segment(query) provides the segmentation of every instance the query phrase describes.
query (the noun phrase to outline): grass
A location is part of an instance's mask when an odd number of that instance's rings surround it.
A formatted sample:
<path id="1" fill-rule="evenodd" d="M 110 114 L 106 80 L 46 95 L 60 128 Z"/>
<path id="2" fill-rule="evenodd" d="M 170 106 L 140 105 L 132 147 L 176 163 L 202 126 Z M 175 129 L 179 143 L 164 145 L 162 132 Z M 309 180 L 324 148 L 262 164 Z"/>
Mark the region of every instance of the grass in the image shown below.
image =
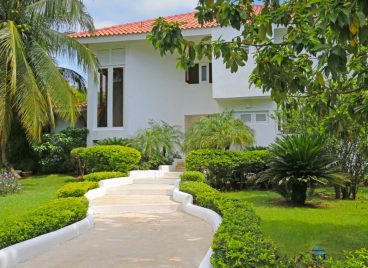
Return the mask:
<path id="1" fill-rule="evenodd" d="M 72 179 L 74 178 L 69 176 L 63 175 L 49 175 L 47 176 L 42 176 L 32 177 L 25 179 L 21 181 L 22 187 L 21 185 L 22 191 L 16 194 L 10 195 L 3 197 L 0 196 L 0 224 L 5 221 L 13 219 L 21 216 L 34 209 L 40 205 L 45 203 L 51 200 L 56 199 L 56 191 L 62 186 Z"/>
<path id="2" fill-rule="evenodd" d="M 295 256 L 302 252 L 309 252 L 314 246 L 319 245 L 327 249 L 329 256 L 340 258 L 345 250 L 352 250 L 367 247 L 368 235 L 368 188 L 360 190 L 358 194 L 359 199 L 355 201 L 349 200 L 337 200 L 315 197 L 308 201 L 321 205 L 317 208 L 309 207 L 290 207 L 280 204 L 282 198 L 276 193 L 264 191 L 255 191 L 232 193 L 225 193 L 225 195 L 231 198 L 246 200 L 254 204 L 254 209 L 261 219 L 262 228 L 266 236 L 272 239 L 280 250 L 280 252 L 289 256 Z M 329 194 L 332 193 L 331 189 L 319 190 Z"/>

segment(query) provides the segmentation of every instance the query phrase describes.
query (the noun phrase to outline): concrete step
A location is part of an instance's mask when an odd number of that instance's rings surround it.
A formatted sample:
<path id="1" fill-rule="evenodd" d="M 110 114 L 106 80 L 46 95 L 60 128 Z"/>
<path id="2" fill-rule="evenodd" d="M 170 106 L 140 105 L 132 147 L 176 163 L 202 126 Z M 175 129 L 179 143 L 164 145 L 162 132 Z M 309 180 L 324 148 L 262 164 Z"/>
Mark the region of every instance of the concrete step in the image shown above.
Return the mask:
<path id="1" fill-rule="evenodd" d="M 144 196 L 140 195 L 107 195 L 91 202 L 91 206 L 95 214 L 112 215 L 120 214 L 125 213 L 171 213 L 179 209 L 180 205 L 179 203 L 173 201 L 170 196 L 154 195 L 148 195 Z"/>
<path id="2" fill-rule="evenodd" d="M 114 205 L 98 206 L 94 206 L 93 209 L 94 213 L 98 218 L 98 216 L 107 215 L 118 215 L 126 213 L 172 213 L 180 209 L 180 204 L 143 204 L 141 205 L 129 204 L 127 205 Z"/>
<path id="3" fill-rule="evenodd" d="M 164 177 L 166 178 L 160 177 L 162 178 L 134 178 L 133 181 L 134 184 L 162 184 L 175 185 L 178 179 L 179 178 L 173 177 Z"/>
<path id="4" fill-rule="evenodd" d="M 179 179 L 181 174 L 183 173 L 181 172 L 168 172 L 164 173 L 164 178 L 175 178 Z"/>
<path id="5" fill-rule="evenodd" d="M 163 195 L 172 196 L 173 194 L 174 189 L 174 185 L 166 184 L 134 184 L 130 185 L 115 187 L 108 189 L 107 190 L 107 195 Z"/>

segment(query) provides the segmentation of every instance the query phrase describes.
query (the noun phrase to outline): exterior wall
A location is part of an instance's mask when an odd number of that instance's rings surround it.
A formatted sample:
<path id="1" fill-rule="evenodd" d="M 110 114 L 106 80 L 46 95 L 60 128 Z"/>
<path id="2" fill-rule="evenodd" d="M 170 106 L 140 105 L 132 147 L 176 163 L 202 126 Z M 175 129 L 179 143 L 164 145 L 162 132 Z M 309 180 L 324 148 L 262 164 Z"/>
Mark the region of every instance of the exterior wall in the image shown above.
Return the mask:
<path id="1" fill-rule="evenodd" d="M 213 77 L 214 81 L 213 94 L 213 98 L 219 99 L 228 98 L 250 98 L 259 97 L 270 96 L 270 94 L 264 94 L 261 89 L 255 88 L 254 86 L 250 87 L 249 81 L 249 77 L 252 71 L 255 67 L 255 62 L 253 56 L 254 48 L 250 46 L 249 50 L 250 52 L 248 61 L 244 67 L 240 67 L 236 73 L 231 73 L 231 72 L 223 63 L 223 59 L 213 59 Z M 212 37 L 214 41 L 220 38 L 224 40 L 229 41 L 235 36 L 239 35 L 239 32 L 229 27 L 227 28 L 216 28 L 212 29 Z"/>
<path id="2" fill-rule="evenodd" d="M 176 56 L 161 57 L 145 40 L 129 41 L 91 45 L 90 46 L 99 56 L 102 67 L 109 66 L 124 66 L 124 128 L 97 128 L 97 85 L 91 76 L 89 80 L 88 103 L 88 127 L 90 131 L 88 142 L 90 146 L 94 141 L 110 137 L 129 137 L 135 135 L 138 130 L 147 127 L 150 119 L 158 121 L 162 120 L 172 125 L 178 125 L 184 132 L 186 115 L 212 114 L 226 110 L 234 110 L 235 116 L 240 118 L 241 114 L 245 112 L 266 112 L 268 116 L 267 123 L 247 124 L 255 129 L 257 145 L 267 145 L 274 141 L 277 134 L 277 126 L 275 121 L 269 116 L 276 107 L 269 97 L 265 95 L 258 89 L 249 89 L 248 80 L 249 74 L 252 69 L 251 63 L 236 74 L 231 74 L 224 66 L 221 60 L 213 60 L 213 84 L 205 83 L 190 85 L 185 82 L 185 72 L 176 68 Z M 112 57 L 105 51 L 110 49 L 110 55 L 112 50 L 125 54 L 123 55 L 116 54 Z M 112 98 L 111 95 L 108 102 L 111 110 Z M 218 30 L 217 35 L 222 32 Z M 216 28 L 211 30 L 215 32 Z"/>

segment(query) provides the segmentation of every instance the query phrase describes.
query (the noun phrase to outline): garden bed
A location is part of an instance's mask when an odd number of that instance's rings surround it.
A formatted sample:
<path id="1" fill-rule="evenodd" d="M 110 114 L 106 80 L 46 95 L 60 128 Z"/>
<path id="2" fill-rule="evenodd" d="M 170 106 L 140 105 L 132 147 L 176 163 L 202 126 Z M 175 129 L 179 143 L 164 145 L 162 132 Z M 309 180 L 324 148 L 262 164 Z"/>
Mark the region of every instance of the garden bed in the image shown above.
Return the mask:
<path id="1" fill-rule="evenodd" d="M 295 256 L 301 252 L 305 252 L 309 253 L 314 246 L 319 245 L 327 249 L 328 255 L 334 257 L 341 258 L 344 252 L 359 249 L 367 245 L 368 237 L 368 195 L 368 189 L 361 189 L 359 196 L 361 198 L 355 201 L 347 200 L 336 200 L 329 198 L 321 198 L 320 194 L 314 198 L 308 201 L 305 207 L 296 207 L 286 206 L 282 198 L 276 193 L 264 191 L 253 191 L 223 194 L 228 198 L 237 199 L 252 202 L 257 215 L 261 218 L 261 226 L 265 236 L 270 238 L 275 242 L 281 253 L 291 256 Z M 320 192 L 327 193 L 331 193 L 331 189 L 321 189 Z"/>

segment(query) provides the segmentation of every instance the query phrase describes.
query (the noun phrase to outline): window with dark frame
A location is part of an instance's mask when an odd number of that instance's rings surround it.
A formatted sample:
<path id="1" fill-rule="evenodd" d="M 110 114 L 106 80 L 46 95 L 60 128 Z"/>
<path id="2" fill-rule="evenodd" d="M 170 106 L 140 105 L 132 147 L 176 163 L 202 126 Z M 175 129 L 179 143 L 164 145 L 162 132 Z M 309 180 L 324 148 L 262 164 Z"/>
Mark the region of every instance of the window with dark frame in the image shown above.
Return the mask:
<path id="1" fill-rule="evenodd" d="M 97 127 L 107 127 L 107 108 L 108 88 L 108 69 L 100 69 L 99 72 L 100 79 L 100 83 L 97 94 L 98 103 L 97 110 Z"/>
<path id="2" fill-rule="evenodd" d="M 212 63 L 209 63 L 209 83 L 212 83 Z"/>
<path id="3" fill-rule="evenodd" d="M 199 64 L 195 64 L 193 67 L 189 67 L 187 71 L 186 72 L 186 82 L 189 84 L 199 84 Z"/>
<path id="4" fill-rule="evenodd" d="M 196 64 L 192 67 L 189 67 L 185 74 L 185 79 L 186 83 L 191 84 L 198 84 L 201 82 L 207 82 L 212 83 L 212 63 L 207 63 L 209 64 L 204 64 L 202 65 Z"/>

